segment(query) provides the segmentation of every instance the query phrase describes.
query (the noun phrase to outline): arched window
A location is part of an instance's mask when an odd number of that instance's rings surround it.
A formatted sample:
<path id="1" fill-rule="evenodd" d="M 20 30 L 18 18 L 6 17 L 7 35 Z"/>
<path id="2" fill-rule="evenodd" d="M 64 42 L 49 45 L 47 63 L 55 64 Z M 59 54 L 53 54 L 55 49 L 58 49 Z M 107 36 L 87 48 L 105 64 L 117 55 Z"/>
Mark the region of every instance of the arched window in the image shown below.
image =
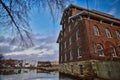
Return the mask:
<path id="1" fill-rule="evenodd" d="M 116 35 L 119 40 L 120 40 L 120 32 L 118 31 L 116 31 Z"/>
<path id="2" fill-rule="evenodd" d="M 116 55 L 116 51 L 114 47 L 113 46 L 109 47 L 111 48 L 111 53 L 113 57 L 114 57 L 118 56 Z"/>
<path id="3" fill-rule="evenodd" d="M 67 54 L 65 52 L 64 57 L 65 58 L 64 61 L 67 61 Z"/>
<path id="4" fill-rule="evenodd" d="M 112 37 L 110 31 L 107 29 L 105 29 L 106 36 L 109 38 L 111 38 Z"/>
<path id="5" fill-rule="evenodd" d="M 70 51 L 70 60 L 74 59 L 73 58 L 73 54 L 71 49 Z"/>
<path id="6" fill-rule="evenodd" d="M 102 45 L 101 44 L 97 44 L 97 49 L 99 56 L 104 56 L 104 50 Z"/>
<path id="7" fill-rule="evenodd" d="M 98 36 L 100 35 L 100 34 L 99 30 L 97 26 L 93 26 L 94 34 Z"/>

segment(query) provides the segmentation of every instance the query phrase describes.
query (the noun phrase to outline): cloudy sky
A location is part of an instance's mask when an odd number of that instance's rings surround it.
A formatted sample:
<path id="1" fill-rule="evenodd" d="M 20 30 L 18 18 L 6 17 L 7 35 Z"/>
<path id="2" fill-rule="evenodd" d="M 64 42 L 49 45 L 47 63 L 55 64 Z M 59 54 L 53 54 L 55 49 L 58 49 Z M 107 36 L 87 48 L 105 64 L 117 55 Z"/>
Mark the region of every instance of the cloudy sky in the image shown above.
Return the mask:
<path id="1" fill-rule="evenodd" d="M 10 44 L 11 38 L 6 35 L 10 33 L 4 33 L 4 34 L 0 32 L 0 54 L 3 54 L 7 59 L 11 58 L 16 59 L 36 60 L 48 61 L 58 60 L 58 54 L 59 56 L 58 48 L 58 44 L 56 42 L 59 32 L 61 29 L 61 25 L 59 24 L 60 22 L 61 17 L 60 15 L 55 23 L 53 23 L 50 15 L 48 11 L 47 10 L 39 9 L 42 11 L 38 12 L 35 10 L 33 10 L 30 14 L 30 25 L 32 29 L 32 37 L 34 45 L 33 47 L 26 48 L 24 49 L 19 46 L 16 44 Z M 119 4 L 120 6 L 120 0 L 88 0 L 88 7 L 87 4 L 86 0 L 73 0 L 73 4 L 80 6 L 84 8 L 87 8 L 96 10 L 113 15 L 118 18 L 120 18 L 120 13 L 119 15 L 120 9 Z"/>

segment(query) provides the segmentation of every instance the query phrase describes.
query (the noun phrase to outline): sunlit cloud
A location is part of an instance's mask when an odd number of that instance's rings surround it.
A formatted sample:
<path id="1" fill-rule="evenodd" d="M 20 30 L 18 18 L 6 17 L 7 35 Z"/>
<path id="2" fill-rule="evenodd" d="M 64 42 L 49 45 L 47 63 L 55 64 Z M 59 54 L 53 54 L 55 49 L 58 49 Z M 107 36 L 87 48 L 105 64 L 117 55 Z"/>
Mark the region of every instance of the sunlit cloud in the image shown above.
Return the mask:
<path id="1" fill-rule="evenodd" d="M 108 11 L 108 14 L 115 15 L 116 11 L 115 7 L 114 9 L 113 7 L 109 13 Z"/>
<path id="2" fill-rule="evenodd" d="M 11 45 L 8 43 L 1 42 L 0 45 L 1 45 L 0 48 L 0 53 L 2 50 L 3 55 L 4 53 L 5 58 L 9 58 L 20 59 L 26 59 L 41 60 L 53 60 L 58 59 L 58 55 L 57 50 L 59 49 L 55 48 L 58 46 L 56 42 L 56 36 L 52 36 L 40 35 L 35 35 L 35 33 L 33 37 L 34 46 L 28 48 L 22 49 L 23 48 L 16 45 L 17 44 Z"/>

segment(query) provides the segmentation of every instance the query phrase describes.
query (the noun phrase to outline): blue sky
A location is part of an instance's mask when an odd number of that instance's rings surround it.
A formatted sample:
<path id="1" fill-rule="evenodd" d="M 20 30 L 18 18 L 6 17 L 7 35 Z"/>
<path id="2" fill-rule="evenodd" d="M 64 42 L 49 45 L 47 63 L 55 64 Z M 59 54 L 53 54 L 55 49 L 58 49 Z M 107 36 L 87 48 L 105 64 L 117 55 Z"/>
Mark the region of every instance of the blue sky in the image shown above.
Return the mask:
<path id="1" fill-rule="evenodd" d="M 54 23 L 53 24 L 51 16 L 48 10 L 40 9 L 40 12 L 37 12 L 37 10 L 32 10 L 30 14 L 30 18 L 29 22 L 32 29 L 33 43 L 34 41 L 35 46 L 22 50 L 21 47 L 16 46 L 18 45 L 9 45 L 10 37 L 6 37 L 7 33 L 3 35 L 0 31 L 0 54 L 4 54 L 5 58 L 22 59 L 32 60 L 36 60 L 49 61 L 58 60 L 59 51 L 58 50 L 58 44 L 56 42 L 59 32 L 61 29 L 60 20 L 62 15 L 58 16 L 58 20 Z M 84 8 L 87 8 L 96 10 L 113 15 L 118 18 L 120 18 L 120 13 L 119 15 L 120 10 L 119 6 L 120 4 L 120 0 L 88 0 L 88 7 L 86 2 L 87 0 L 73 0 L 73 4 L 80 6 Z M 68 3 L 67 5 L 69 5 Z"/>

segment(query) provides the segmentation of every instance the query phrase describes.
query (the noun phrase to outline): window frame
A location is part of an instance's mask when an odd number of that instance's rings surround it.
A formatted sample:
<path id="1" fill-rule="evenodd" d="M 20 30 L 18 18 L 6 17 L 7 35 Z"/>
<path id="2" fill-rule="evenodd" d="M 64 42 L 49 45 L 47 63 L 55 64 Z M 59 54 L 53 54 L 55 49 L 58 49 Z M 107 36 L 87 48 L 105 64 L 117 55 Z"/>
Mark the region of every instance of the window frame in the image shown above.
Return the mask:
<path id="1" fill-rule="evenodd" d="M 98 43 L 97 46 L 97 51 L 99 55 L 100 56 L 104 56 L 105 55 L 103 45 Z M 99 48 L 100 46 L 100 50 Z"/>
<path id="2" fill-rule="evenodd" d="M 93 26 L 94 34 L 94 35 L 99 36 L 100 36 L 100 32 L 99 28 L 95 25 Z"/>
<path id="3" fill-rule="evenodd" d="M 109 29 L 105 29 L 106 36 L 109 38 L 113 38 L 112 37 L 111 33 Z"/>
<path id="4" fill-rule="evenodd" d="M 114 46 L 110 46 L 111 51 L 111 55 L 114 57 L 118 57 L 117 56 L 116 50 Z M 113 55 L 113 53 L 114 53 L 114 54 Z"/>
<path id="5" fill-rule="evenodd" d="M 64 57 L 64 61 L 67 61 L 67 54 L 65 52 Z"/>
<path id="6" fill-rule="evenodd" d="M 79 46 L 77 50 L 78 56 L 78 58 L 82 58 L 82 51 L 80 47 Z"/>
<path id="7" fill-rule="evenodd" d="M 83 68 L 84 70 L 83 65 L 80 64 L 79 67 L 79 71 L 80 75 L 83 75 L 84 72 Z"/>
<path id="8" fill-rule="evenodd" d="M 119 31 L 115 31 L 116 35 L 118 40 L 120 40 L 120 32 Z"/>
<path id="9" fill-rule="evenodd" d="M 70 60 L 73 60 L 73 54 L 71 49 L 70 52 Z"/>

